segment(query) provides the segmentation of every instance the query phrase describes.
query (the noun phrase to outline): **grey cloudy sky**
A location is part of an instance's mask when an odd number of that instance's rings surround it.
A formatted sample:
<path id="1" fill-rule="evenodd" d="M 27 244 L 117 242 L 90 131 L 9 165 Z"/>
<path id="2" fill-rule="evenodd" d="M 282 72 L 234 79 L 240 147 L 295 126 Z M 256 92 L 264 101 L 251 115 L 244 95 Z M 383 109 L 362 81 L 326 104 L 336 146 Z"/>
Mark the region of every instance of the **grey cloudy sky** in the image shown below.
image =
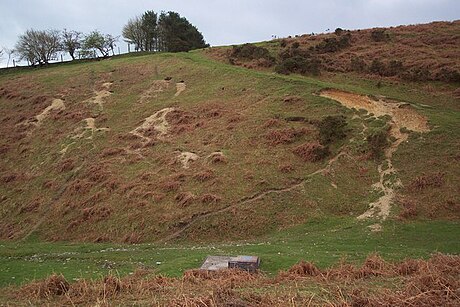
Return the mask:
<path id="1" fill-rule="evenodd" d="M 127 20 L 148 10 L 161 11 L 175 10 L 184 16 L 200 30 L 211 45 L 225 45 L 271 39 L 271 35 L 284 36 L 314 32 L 316 33 L 339 27 L 350 29 L 420 23 L 441 20 L 453 20 L 460 19 L 460 0 L 303 0 L 206 0 L 109 0 L 105 1 L 97 0 L 0 0 L 0 46 L 13 47 L 18 36 L 27 29 L 61 29 L 65 28 L 85 32 L 95 29 L 118 36 Z M 122 49 L 126 48 L 125 43 L 121 43 Z"/>

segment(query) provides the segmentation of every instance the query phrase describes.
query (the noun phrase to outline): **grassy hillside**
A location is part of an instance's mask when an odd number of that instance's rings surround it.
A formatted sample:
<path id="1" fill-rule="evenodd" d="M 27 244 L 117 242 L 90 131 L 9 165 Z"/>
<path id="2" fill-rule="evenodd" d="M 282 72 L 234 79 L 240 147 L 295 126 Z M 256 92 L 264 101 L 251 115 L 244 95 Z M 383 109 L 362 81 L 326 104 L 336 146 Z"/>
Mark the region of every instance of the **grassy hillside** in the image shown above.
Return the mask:
<path id="1" fill-rule="evenodd" d="M 381 161 L 367 157 L 362 133 L 384 128 L 388 118 L 376 119 L 349 110 L 334 101 L 316 95 L 322 89 L 332 87 L 364 94 L 383 95 L 408 103 L 427 119 L 432 131 L 422 134 L 410 133 L 410 139 L 399 147 L 394 156 L 394 163 L 403 184 L 398 190 L 398 195 L 408 196 L 417 208 L 415 215 L 424 218 L 458 218 L 458 211 L 458 139 L 458 99 L 435 89 L 427 93 L 423 84 L 391 85 L 376 88 L 372 82 L 336 76 L 326 79 L 276 75 L 234 67 L 209 60 L 200 52 L 185 54 L 149 55 L 5 74 L 1 76 L 2 164 L 2 223 L 0 231 L 2 239 L 19 239 L 32 236 L 47 240 L 113 241 L 133 243 L 179 237 L 196 240 L 247 239 L 305 222 L 312 218 L 335 216 L 359 216 L 379 195 L 371 186 L 380 179 L 376 169 Z M 297 154 L 295 149 L 305 144 L 317 143 L 319 138 L 318 121 L 330 115 L 343 115 L 346 122 L 346 137 L 330 144 L 328 156 L 310 162 Z M 413 188 L 413 181 L 442 172 L 441 183 Z M 58 98 L 64 106 L 59 110 L 48 109 Z M 185 165 L 180 161 L 188 152 L 196 155 Z M 184 81 L 185 91 L 177 92 L 175 82 Z M 396 204 L 390 212 L 397 217 L 398 208 Z M 333 159 L 345 151 L 347 157 Z M 153 127 L 144 126 L 148 117 Z M 170 110 L 162 120 L 161 111 Z M 44 120 L 36 120 L 40 113 Z"/>
<path id="2" fill-rule="evenodd" d="M 368 265 L 367 254 L 377 252 L 386 260 L 395 261 L 407 258 L 427 258 L 434 252 L 459 254 L 460 179 L 460 113 L 459 82 L 438 77 L 446 66 L 453 71 L 460 66 L 456 30 L 458 22 L 385 29 L 382 42 L 372 41 L 372 30 L 351 32 L 351 45 L 333 52 L 318 52 L 315 46 L 341 33 L 300 37 L 257 44 L 262 59 L 232 58 L 233 48 L 222 47 L 177 54 L 132 54 L 99 61 L 62 64 L 36 69 L 2 70 L 0 76 L 0 286 L 16 285 L 62 272 L 66 279 L 97 278 L 110 272 L 124 276 L 141 267 L 151 277 L 159 273 L 176 277 L 200 264 L 206 255 L 253 254 L 261 256 L 263 277 L 254 278 L 257 289 L 244 284 L 228 297 L 248 300 L 246 293 L 261 292 L 260 301 L 275 304 L 298 296 L 298 303 L 351 302 L 365 286 L 376 290 L 375 305 L 384 293 L 394 292 L 399 286 L 417 284 L 412 277 L 401 277 L 393 268 L 375 279 L 359 281 L 360 288 L 340 288 L 346 296 L 331 294 L 334 285 L 315 280 L 312 287 L 272 277 L 304 258 L 324 269 L 345 258 L 354 264 Z M 293 71 L 287 74 L 275 73 L 284 53 L 295 49 L 292 55 L 314 51 L 322 63 L 319 76 Z M 367 65 L 379 53 L 385 65 L 397 58 L 404 64 L 401 72 L 391 75 L 348 69 L 351 59 L 359 54 Z M 197 285 L 204 285 L 199 297 L 219 302 L 207 279 L 191 274 L 193 281 L 186 280 L 181 289 L 186 303 Z M 127 302 L 145 302 L 158 280 L 155 276 L 152 288 L 140 294 L 127 286 L 120 288 Z M 456 269 L 446 272 L 435 263 L 431 273 L 458 276 L 458 258 L 441 258 Z M 37 292 L 48 282 L 26 286 L 27 300 L 44 300 Z M 431 77 L 415 81 L 405 77 L 419 67 L 428 69 Z M 399 47 L 422 41 L 424 52 L 398 53 Z M 1 289 L 0 303 L 17 297 L 16 288 Z M 172 293 L 178 293 L 179 278 L 166 282 Z M 74 296 L 83 303 L 107 297 L 84 297 Z M 402 297 L 392 295 L 393 304 Z M 87 282 L 79 280 L 73 289 Z M 435 64 L 427 66 L 428 57 Z M 420 293 L 409 292 L 418 299 Z"/>

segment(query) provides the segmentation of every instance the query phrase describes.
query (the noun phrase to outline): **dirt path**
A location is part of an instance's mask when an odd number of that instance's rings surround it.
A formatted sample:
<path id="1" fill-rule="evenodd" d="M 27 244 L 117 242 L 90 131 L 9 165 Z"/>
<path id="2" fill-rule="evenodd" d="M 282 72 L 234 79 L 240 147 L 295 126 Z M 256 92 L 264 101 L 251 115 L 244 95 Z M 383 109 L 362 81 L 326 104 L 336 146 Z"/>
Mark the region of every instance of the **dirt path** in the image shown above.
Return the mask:
<path id="1" fill-rule="evenodd" d="M 329 172 L 333 164 L 338 161 L 340 157 L 344 156 L 348 157 L 349 155 L 346 153 L 341 152 L 329 160 L 325 167 L 309 174 L 303 180 L 292 185 L 287 187 L 270 189 L 265 191 L 259 192 L 251 196 L 245 197 L 234 203 L 224 207 L 216 211 L 208 211 L 192 217 L 185 225 L 173 233 L 168 236 L 157 241 L 156 243 L 164 243 L 180 236 L 194 225 L 203 220 L 207 218 L 221 213 L 226 212 L 236 207 L 244 205 L 261 199 L 270 194 L 279 194 L 292 191 L 299 188 L 303 188 L 306 183 L 310 181 L 312 177 L 319 174 L 323 175 Z"/>
<path id="2" fill-rule="evenodd" d="M 109 91 L 113 83 L 111 82 L 107 82 L 102 84 L 102 89 L 98 91 L 94 91 L 94 96 L 85 101 L 91 103 L 99 105 L 99 106 L 102 111 L 106 98 L 112 95 L 113 94 Z"/>
<path id="3" fill-rule="evenodd" d="M 429 130 L 427 119 L 423 116 L 419 114 L 405 103 L 393 102 L 382 100 L 373 100 L 369 97 L 341 91 L 337 90 L 326 90 L 321 93 L 320 96 L 332 99 L 338 102 L 344 106 L 351 109 L 363 109 L 367 111 L 367 115 L 372 113 L 374 117 L 387 115 L 391 117 L 390 124 L 390 135 L 396 140 L 385 151 L 385 161 L 378 166 L 379 177 L 379 181 L 373 184 L 373 188 L 381 192 L 382 196 L 377 201 L 370 204 L 368 210 L 358 217 L 358 219 L 365 219 L 375 217 L 384 220 L 388 217 L 395 197 L 395 188 L 401 185 L 401 181 L 398 178 L 394 179 L 396 171 L 392 163 L 392 156 L 402 142 L 407 141 L 408 137 L 407 133 L 401 132 L 401 128 L 405 128 L 412 131 L 419 132 L 428 132 Z"/>
<path id="4" fill-rule="evenodd" d="M 180 83 L 176 83 L 176 90 L 175 97 L 179 96 L 184 90 L 185 92 L 186 86 L 187 85 L 183 82 L 178 82 Z"/>
<path id="5" fill-rule="evenodd" d="M 149 101 L 150 99 L 155 98 L 159 95 L 158 94 L 162 92 L 169 87 L 170 83 L 169 81 L 163 80 L 156 80 L 152 83 L 151 87 L 142 93 L 139 99 L 139 103 L 144 103 Z"/>

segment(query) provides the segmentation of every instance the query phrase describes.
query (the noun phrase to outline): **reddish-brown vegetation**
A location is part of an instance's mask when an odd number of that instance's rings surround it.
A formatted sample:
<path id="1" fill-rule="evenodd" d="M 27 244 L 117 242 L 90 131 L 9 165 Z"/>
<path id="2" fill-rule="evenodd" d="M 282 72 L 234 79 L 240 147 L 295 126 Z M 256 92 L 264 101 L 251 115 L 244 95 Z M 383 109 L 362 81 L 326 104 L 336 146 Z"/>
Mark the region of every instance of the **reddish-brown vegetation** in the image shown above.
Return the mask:
<path id="1" fill-rule="evenodd" d="M 211 271 L 194 270 L 186 271 L 182 278 L 170 278 L 154 275 L 151 271 L 140 270 L 129 276 L 120 278 L 110 275 L 98 280 L 79 280 L 69 284 L 62 275 L 54 275 L 42 281 L 37 281 L 18 288 L 11 289 L 6 293 L 10 298 L 23 302 L 48 305 L 81 304 L 90 304 L 95 302 L 108 305 L 150 301 L 160 305 L 189 306 L 285 306 L 288 301 L 300 306 L 314 305 L 349 306 L 456 306 L 460 300 L 460 257 L 438 254 L 428 260 L 408 259 L 398 263 L 388 263 L 377 255 L 370 255 L 361 267 L 344 263 L 328 269 L 319 269 L 314 264 L 302 261 L 286 271 L 280 273 L 274 279 L 261 274 L 252 274 L 237 270 Z M 319 293 L 310 291 L 318 288 L 323 290 Z"/>
<path id="2" fill-rule="evenodd" d="M 303 160 L 307 162 L 315 162 L 320 161 L 329 155 L 329 151 L 327 147 L 325 147 L 317 142 L 313 142 L 311 143 L 306 143 L 294 148 L 293 152 Z"/>
<path id="3" fill-rule="evenodd" d="M 305 135 L 306 131 L 305 129 L 285 128 L 287 129 L 284 129 L 272 130 L 267 133 L 265 137 L 266 137 L 268 144 L 272 145 L 287 144 L 295 142 L 297 140 L 304 135 Z"/>

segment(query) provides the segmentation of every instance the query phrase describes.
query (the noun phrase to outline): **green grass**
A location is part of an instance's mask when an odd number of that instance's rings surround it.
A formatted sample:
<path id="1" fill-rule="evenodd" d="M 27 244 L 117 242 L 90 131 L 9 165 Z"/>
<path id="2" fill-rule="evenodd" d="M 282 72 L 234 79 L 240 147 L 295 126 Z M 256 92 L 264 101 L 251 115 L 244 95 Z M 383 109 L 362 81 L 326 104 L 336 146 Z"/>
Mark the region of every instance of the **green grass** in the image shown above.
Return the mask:
<path id="1" fill-rule="evenodd" d="M 171 276 L 180 276 L 185 270 L 199 267 L 206 255 L 239 255 L 243 254 L 260 256 L 262 261 L 261 270 L 270 275 L 287 268 L 302 259 L 313 262 L 322 267 L 333 265 L 343 258 L 355 263 L 362 262 L 369 253 L 377 252 L 386 260 L 393 261 L 407 258 L 425 258 L 436 252 L 456 254 L 460 253 L 460 226 L 459 222 L 433 221 L 420 221 L 408 223 L 389 221 L 383 223 L 383 232 L 371 233 L 367 227 L 369 223 L 359 222 L 352 218 L 329 218 L 327 219 L 314 219 L 302 225 L 265 236 L 257 240 L 222 244 L 191 245 L 186 243 L 179 245 L 162 245 L 146 244 L 130 245 L 108 244 L 89 244 L 59 242 L 55 243 L 35 242 L 30 238 L 28 242 L 1 242 L 0 247 L 0 285 L 21 284 L 31 280 L 44 278 L 52 273 L 61 273 L 69 280 L 77 278 L 97 278 L 110 272 L 121 275 L 126 275 L 140 267 L 153 268 L 155 272 Z"/>

